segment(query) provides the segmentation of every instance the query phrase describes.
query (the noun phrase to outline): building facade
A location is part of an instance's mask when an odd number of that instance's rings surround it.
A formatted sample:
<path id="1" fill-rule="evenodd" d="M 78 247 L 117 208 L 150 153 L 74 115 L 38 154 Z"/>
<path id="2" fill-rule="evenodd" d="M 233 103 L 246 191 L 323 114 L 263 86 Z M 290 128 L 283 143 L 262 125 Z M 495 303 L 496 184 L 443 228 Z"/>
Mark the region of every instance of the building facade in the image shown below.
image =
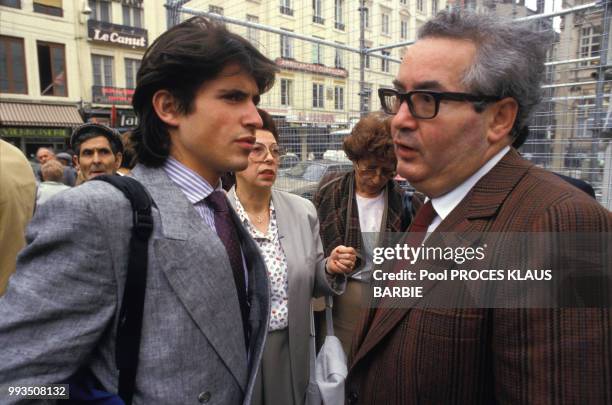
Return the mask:
<path id="1" fill-rule="evenodd" d="M 123 131 L 135 126 L 136 120 L 130 105 L 137 70 L 147 44 L 166 29 L 165 11 L 163 5 L 153 0 L 136 1 L 66 0 L 0 0 L 0 136 L 21 148 L 31 159 L 39 146 L 50 146 L 60 150 L 68 148 L 69 136 L 73 127 L 87 121 L 106 123 Z"/>

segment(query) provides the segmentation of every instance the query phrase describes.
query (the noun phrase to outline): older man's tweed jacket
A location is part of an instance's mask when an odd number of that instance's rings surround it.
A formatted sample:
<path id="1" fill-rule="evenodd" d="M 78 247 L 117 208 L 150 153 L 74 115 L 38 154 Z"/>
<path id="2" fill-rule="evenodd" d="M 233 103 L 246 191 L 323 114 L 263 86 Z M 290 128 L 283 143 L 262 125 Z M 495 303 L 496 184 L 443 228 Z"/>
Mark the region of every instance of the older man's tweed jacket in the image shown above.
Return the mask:
<path id="1" fill-rule="evenodd" d="M 346 389 L 349 404 L 528 404 L 612 404 L 612 315 L 609 309 L 458 309 L 402 308 L 372 310 L 363 318 L 353 343 Z M 466 197 L 440 225 L 435 232 L 610 232 L 612 228 L 612 214 L 586 194 L 553 175 L 520 158 L 516 150 L 511 150 L 492 170 L 479 181 Z"/>

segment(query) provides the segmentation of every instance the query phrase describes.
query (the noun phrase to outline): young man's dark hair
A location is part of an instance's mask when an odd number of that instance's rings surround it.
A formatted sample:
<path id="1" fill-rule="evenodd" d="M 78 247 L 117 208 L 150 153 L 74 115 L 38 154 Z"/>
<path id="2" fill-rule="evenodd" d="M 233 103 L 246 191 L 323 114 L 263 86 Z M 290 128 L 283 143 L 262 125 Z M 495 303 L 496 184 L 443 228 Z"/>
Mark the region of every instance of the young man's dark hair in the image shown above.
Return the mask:
<path id="1" fill-rule="evenodd" d="M 175 100 L 180 113 L 187 114 L 192 111 L 194 98 L 202 84 L 217 77 L 228 64 L 235 63 L 239 65 L 244 73 L 251 75 L 255 81 L 261 94 L 273 87 L 276 68 L 273 62 L 260 53 L 250 42 L 236 34 L 229 32 L 225 26 L 201 17 L 193 17 L 170 29 L 156 40 L 144 55 L 137 77 L 137 84 L 133 98 L 133 107 L 140 119 L 138 127 L 133 131 L 132 139 L 138 161 L 147 166 L 158 167 L 164 163 L 169 154 L 170 144 L 169 134 L 166 126 L 155 113 L 151 100 L 158 90 L 164 89 L 171 93 Z"/>
<path id="2" fill-rule="evenodd" d="M 274 120 L 270 114 L 266 111 L 260 108 L 257 108 L 258 112 L 262 120 L 263 125 L 262 129 L 271 132 L 277 142 L 279 142 L 279 134 L 275 123 Z"/>
<path id="3" fill-rule="evenodd" d="M 80 147 L 87 140 L 101 136 L 107 138 L 113 154 L 123 153 L 123 144 L 120 137 L 120 134 L 116 131 L 108 126 L 96 123 L 87 123 L 76 128 L 72 133 L 70 141 L 71 147 L 75 152 L 77 156 L 80 154 Z"/>

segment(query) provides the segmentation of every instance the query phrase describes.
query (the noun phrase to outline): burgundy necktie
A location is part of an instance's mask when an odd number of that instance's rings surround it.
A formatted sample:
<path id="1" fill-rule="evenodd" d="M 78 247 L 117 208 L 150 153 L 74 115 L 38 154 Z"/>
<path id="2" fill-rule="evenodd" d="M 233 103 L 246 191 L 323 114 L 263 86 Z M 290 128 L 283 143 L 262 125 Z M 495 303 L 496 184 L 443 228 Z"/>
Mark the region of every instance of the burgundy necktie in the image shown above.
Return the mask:
<path id="1" fill-rule="evenodd" d="M 248 349 L 249 327 L 249 305 L 247 297 L 246 285 L 241 250 L 237 230 L 230 214 L 228 202 L 224 191 L 213 191 L 206 199 L 207 202 L 214 211 L 214 217 L 216 232 L 224 245 L 230 261 L 239 302 L 241 309 L 242 320 L 245 334 L 245 342 Z"/>
<path id="2" fill-rule="evenodd" d="M 432 204 L 432 200 L 428 200 L 426 204 L 425 204 L 419 209 L 414 218 L 409 229 L 409 232 L 426 232 L 429 226 L 437 214 Z"/>

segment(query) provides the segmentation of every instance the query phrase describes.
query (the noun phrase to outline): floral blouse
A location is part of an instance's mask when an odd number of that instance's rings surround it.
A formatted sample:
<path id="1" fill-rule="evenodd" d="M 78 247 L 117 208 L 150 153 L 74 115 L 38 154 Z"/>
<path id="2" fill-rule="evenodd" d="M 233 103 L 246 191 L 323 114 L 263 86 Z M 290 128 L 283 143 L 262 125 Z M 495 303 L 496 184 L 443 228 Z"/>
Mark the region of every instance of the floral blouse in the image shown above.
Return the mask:
<path id="1" fill-rule="evenodd" d="M 259 247 L 267 268 L 271 286 L 271 312 L 269 330 L 276 330 L 285 329 L 288 325 L 288 281 L 287 262 L 285 254 L 280 243 L 274 205 L 270 201 L 270 221 L 267 232 L 265 234 L 258 230 L 251 222 L 245 210 L 236 195 L 236 211 L 241 221 L 251 236 L 255 241 Z"/>

